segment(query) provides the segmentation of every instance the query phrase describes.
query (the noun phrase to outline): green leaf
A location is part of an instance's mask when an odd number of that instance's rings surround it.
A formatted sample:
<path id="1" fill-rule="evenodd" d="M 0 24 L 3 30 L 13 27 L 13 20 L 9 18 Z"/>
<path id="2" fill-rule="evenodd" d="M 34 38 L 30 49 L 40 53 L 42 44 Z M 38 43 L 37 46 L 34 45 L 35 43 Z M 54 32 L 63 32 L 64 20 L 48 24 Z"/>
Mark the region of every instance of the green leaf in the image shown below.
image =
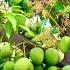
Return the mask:
<path id="1" fill-rule="evenodd" d="M 25 9 L 29 7 L 29 0 L 23 0 L 22 3 L 23 8 Z"/>
<path id="2" fill-rule="evenodd" d="M 6 17 L 11 23 L 14 30 L 15 32 L 16 30 L 16 26 L 17 24 L 15 16 L 11 13 L 7 13 L 6 16 Z"/>
<path id="3" fill-rule="evenodd" d="M 12 6 L 11 8 L 12 12 L 17 13 L 19 13 L 23 11 L 21 9 L 23 8 L 20 6 Z"/>
<path id="4" fill-rule="evenodd" d="M 33 37 L 35 37 L 34 31 L 33 33 L 27 26 L 19 25 L 19 27 L 20 27 L 28 32 L 30 36 L 31 35 Z"/>
<path id="5" fill-rule="evenodd" d="M 63 4 L 59 3 L 56 3 L 53 8 L 58 12 L 59 12 L 64 9 L 64 8 Z"/>
<path id="6" fill-rule="evenodd" d="M 6 37 L 7 35 L 8 39 L 11 37 L 13 29 L 12 26 L 12 24 L 8 21 L 5 25 Z"/>
<path id="7" fill-rule="evenodd" d="M 21 14 L 16 14 L 15 16 L 17 23 L 17 25 L 24 25 L 24 24 L 26 20 L 26 16 L 25 16 Z"/>
<path id="8" fill-rule="evenodd" d="M 28 13 L 29 11 L 30 13 L 31 7 L 29 0 L 23 0 L 22 3 L 22 7 L 24 11 Z"/>

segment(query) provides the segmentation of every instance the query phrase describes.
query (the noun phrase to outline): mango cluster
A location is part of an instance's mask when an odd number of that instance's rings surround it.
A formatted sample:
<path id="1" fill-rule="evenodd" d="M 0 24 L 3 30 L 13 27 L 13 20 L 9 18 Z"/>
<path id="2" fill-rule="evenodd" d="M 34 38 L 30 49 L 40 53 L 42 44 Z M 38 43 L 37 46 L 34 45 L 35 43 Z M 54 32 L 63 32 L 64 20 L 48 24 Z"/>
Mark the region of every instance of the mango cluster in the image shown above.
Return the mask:
<path id="1" fill-rule="evenodd" d="M 19 56 L 15 58 L 18 60 L 9 60 L 4 62 L 3 66 L 3 70 L 70 70 L 70 65 L 66 65 L 61 67 L 62 66 L 58 66 L 59 62 L 60 64 L 61 62 L 64 58 L 63 54 L 64 56 L 64 53 L 69 52 L 70 48 L 70 44 L 69 46 L 70 42 L 70 37 L 66 36 L 64 36 L 60 41 L 57 47 L 58 48 L 53 48 L 55 47 L 51 48 L 44 49 L 41 47 L 36 47 L 31 49 L 29 53 L 29 56 L 27 57 L 23 57 L 25 56 L 19 57 Z M 4 58 L 10 58 L 13 52 L 13 50 L 10 44 L 8 43 L 0 43 L 0 60 Z M 17 56 L 19 54 L 20 55 L 22 54 L 17 53 Z"/>

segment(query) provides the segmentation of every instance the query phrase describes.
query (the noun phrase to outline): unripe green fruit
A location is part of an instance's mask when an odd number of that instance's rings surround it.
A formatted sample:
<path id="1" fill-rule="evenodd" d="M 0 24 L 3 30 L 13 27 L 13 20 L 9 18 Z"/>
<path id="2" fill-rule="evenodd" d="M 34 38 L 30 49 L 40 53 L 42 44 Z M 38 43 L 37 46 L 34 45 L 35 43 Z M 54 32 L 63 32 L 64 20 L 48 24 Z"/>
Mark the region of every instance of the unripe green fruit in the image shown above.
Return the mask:
<path id="1" fill-rule="evenodd" d="M 4 47 L 2 51 L 1 49 L 1 53 L 0 53 L 2 57 L 10 57 L 12 55 L 12 51 L 10 47 L 5 47 L 5 49 Z"/>
<path id="2" fill-rule="evenodd" d="M 70 50 L 70 37 L 66 36 L 64 36 L 61 40 L 58 46 L 59 49 L 64 53 Z"/>
<path id="3" fill-rule="evenodd" d="M 33 48 L 30 52 L 30 57 L 33 63 L 39 65 L 43 62 L 44 56 L 44 52 L 41 48 L 35 47 L 37 48 Z"/>
<path id="4" fill-rule="evenodd" d="M 14 70 L 34 70 L 34 68 L 32 64 L 29 59 L 25 58 L 22 58 L 20 59 L 15 63 Z"/>
<path id="5" fill-rule="evenodd" d="M 27 70 L 34 70 L 34 67 L 32 63 L 30 62 L 29 61 L 29 66 Z"/>
<path id="6" fill-rule="evenodd" d="M 14 62 L 9 61 L 7 62 L 6 63 L 3 68 L 3 70 L 14 70 Z"/>
<path id="7" fill-rule="evenodd" d="M 59 60 L 59 56 L 57 50 L 53 48 L 50 48 L 46 50 L 45 55 L 45 59 L 46 63 L 48 63 L 50 65 L 56 65 L 57 64 Z"/>
<path id="8" fill-rule="evenodd" d="M 26 38 L 30 38 L 29 39 L 33 38 L 33 35 L 31 35 L 27 32 L 24 33 L 26 34 L 24 34 Z"/>
<path id="9" fill-rule="evenodd" d="M 0 57 L 10 57 L 11 56 L 13 52 L 12 48 L 9 43 L 5 42 L 1 43 L 0 44 Z"/>
<path id="10" fill-rule="evenodd" d="M 70 70 L 70 65 L 65 65 L 67 66 L 65 66 L 60 70 Z"/>
<path id="11" fill-rule="evenodd" d="M 43 68 L 40 64 L 40 66 L 35 66 L 35 70 L 43 70 Z"/>
<path id="12" fill-rule="evenodd" d="M 59 69 L 55 66 L 52 66 L 47 69 L 48 70 L 57 70 Z"/>

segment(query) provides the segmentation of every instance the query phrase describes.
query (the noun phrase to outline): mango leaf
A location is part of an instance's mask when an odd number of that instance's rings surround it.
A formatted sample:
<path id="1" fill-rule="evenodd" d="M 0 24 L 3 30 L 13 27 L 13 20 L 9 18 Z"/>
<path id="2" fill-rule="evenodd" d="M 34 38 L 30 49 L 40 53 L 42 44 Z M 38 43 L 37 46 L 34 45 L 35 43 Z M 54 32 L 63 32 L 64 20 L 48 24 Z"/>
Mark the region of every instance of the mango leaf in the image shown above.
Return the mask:
<path id="1" fill-rule="evenodd" d="M 6 16 L 6 17 L 11 23 L 14 30 L 15 32 L 16 30 L 16 26 L 17 24 L 15 16 L 11 13 L 7 13 Z"/>
<path id="2" fill-rule="evenodd" d="M 13 29 L 12 26 L 12 24 L 8 21 L 5 25 L 6 37 L 7 35 L 8 39 L 11 37 Z"/>
<path id="3" fill-rule="evenodd" d="M 11 9 L 11 11 L 15 13 L 19 13 L 22 12 L 21 8 L 23 7 L 17 6 L 12 6 Z"/>
<path id="4" fill-rule="evenodd" d="M 20 27 L 28 32 L 30 36 L 31 35 L 33 37 L 35 37 L 34 31 L 33 33 L 27 26 L 19 25 L 19 27 Z"/>
<path id="5" fill-rule="evenodd" d="M 64 9 L 64 5 L 60 3 L 56 3 L 53 8 L 55 9 L 55 11 L 59 12 Z"/>
<path id="6" fill-rule="evenodd" d="M 26 20 L 26 16 L 25 16 L 21 14 L 16 14 L 15 16 L 17 23 L 17 25 L 24 25 L 24 24 Z"/>

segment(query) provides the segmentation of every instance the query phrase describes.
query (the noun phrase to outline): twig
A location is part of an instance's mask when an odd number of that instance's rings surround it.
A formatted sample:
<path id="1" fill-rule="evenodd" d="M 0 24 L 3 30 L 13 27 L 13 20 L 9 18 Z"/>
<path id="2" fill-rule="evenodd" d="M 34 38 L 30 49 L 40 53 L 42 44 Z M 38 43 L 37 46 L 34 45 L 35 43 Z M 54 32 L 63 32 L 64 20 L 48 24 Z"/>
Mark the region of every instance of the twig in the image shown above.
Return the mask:
<path id="1" fill-rule="evenodd" d="M 22 42 L 20 43 L 19 43 L 15 46 L 17 47 L 21 45 L 22 44 L 24 43 Z"/>
<path id="2" fill-rule="evenodd" d="M 25 49 L 26 47 L 23 41 L 23 45 L 24 57 L 26 57 L 26 53 Z"/>

